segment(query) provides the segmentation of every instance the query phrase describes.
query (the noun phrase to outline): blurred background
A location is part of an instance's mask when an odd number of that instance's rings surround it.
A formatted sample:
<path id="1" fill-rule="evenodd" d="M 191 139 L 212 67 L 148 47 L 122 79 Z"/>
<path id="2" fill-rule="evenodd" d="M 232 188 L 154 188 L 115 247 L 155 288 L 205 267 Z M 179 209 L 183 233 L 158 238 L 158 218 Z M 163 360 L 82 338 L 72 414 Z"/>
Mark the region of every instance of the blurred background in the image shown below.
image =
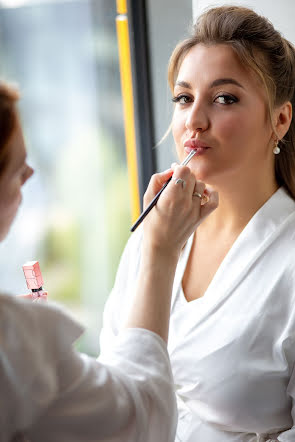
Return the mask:
<path id="1" fill-rule="evenodd" d="M 0 31 L 1 77 L 17 83 L 21 91 L 20 111 L 25 131 L 29 162 L 35 169 L 35 174 L 25 188 L 23 204 L 13 229 L 1 249 L 1 289 L 18 293 L 27 292 L 21 267 L 26 260 L 39 260 L 50 299 L 66 304 L 76 317 L 89 328 L 80 345 L 88 352 L 97 352 L 97 333 L 100 326 L 99 315 L 113 280 L 120 253 L 127 239 L 130 222 L 130 205 L 128 187 L 116 35 L 115 27 L 116 5 L 111 1 L 82 1 L 18 2 L 8 1 L 3 3 L 0 12 Z"/>

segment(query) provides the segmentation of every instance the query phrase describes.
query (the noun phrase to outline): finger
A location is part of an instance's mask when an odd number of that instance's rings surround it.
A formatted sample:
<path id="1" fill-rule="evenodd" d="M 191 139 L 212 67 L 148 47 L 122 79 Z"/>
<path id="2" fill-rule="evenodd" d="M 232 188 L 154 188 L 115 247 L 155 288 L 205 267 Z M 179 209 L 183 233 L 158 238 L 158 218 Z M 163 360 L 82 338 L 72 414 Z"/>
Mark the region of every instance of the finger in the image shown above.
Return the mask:
<path id="1" fill-rule="evenodd" d="M 32 294 L 20 294 L 22 295 L 17 295 L 18 298 L 27 299 L 32 299 Z"/>
<path id="2" fill-rule="evenodd" d="M 207 190 L 206 194 L 208 195 L 209 199 L 209 200 L 206 204 L 201 206 L 201 218 L 202 220 L 212 213 L 218 206 L 219 200 L 218 192 L 211 190 L 210 191 L 207 187 L 206 191 Z"/>
<path id="3" fill-rule="evenodd" d="M 41 295 L 37 296 L 33 299 L 33 302 L 46 302 L 47 300 L 48 293 L 47 291 L 43 291 Z"/>
<path id="4" fill-rule="evenodd" d="M 195 184 L 195 178 L 190 169 L 185 166 L 177 165 L 174 170 L 172 180 L 167 189 L 165 193 L 165 198 L 172 198 L 179 197 L 177 198 L 187 199 L 191 204 L 191 197 Z"/>
<path id="5" fill-rule="evenodd" d="M 178 167 L 178 163 L 174 162 L 171 164 L 171 169 L 174 171 L 176 167 L 177 165 Z"/>
<path id="6" fill-rule="evenodd" d="M 43 295 L 41 296 L 36 298 L 32 301 L 35 302 L 40 303 L 47 302 L 47 295 Z"/>
<path id="7" fill-rule="evenodd" d="M 193 205 L 196 209 L 197 210 L 197 214 L 200 215 L 201 214 L 200 209 L 201 211 L 202 197 L 204 195 L 205 189 L 205 185 L 204 183 L 200 181 L 196 181 L 195 184 L 192 195 L 192 201 Z"/>
<path id="8" fill-rule="evenodd" d="M 144 195 L 144 206 L 148 205 L 155 195 L 160 191 L 163 186 L 169 179 L 172 175 L 173 173 L 172 169 L 168 169 L 163 172 L 155 174 L 151 177 L 148 187 Z"/>
<path id="9" fill-rule="evenodd" d="M 195 184 L 193 191 L 193 195 L 195 193 L 202 195 L 205 194 L 206 190 L 206 184 L 201 181 L 196 181 Z M 198 195 L 195 196 L 198 198 Z"/>

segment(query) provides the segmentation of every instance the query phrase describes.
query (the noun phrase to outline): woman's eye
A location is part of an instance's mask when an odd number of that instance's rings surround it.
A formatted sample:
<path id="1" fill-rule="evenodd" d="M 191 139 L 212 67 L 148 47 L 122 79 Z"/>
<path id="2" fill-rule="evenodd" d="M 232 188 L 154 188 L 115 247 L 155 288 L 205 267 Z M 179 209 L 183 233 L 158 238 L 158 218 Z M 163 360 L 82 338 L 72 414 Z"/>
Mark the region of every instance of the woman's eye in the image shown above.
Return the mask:
<path id="1" fill-rule="evenodd" d="M 182 105 L 186 104 L 192 101 L 191 97 L 190 97 L 187 95 L 180 95 L 172 98 L 172 102 L 181 104 Z"/>
<path id="2" fill-rule="evenodd" d="M 218 96 L 217 96 L 214 101 L 219 103 L 222 104 L 226 105 L 235 103 L 239 100 L 237 98 L 231 95 L 223 94 Z"/>

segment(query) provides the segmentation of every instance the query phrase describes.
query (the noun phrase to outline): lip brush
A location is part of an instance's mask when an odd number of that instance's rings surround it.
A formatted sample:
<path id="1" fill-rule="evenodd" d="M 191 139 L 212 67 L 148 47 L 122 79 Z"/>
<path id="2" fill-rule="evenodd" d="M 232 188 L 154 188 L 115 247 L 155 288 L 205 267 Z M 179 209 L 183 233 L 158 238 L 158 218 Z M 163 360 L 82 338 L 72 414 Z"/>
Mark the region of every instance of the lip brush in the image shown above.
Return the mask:
<path id="1" fill-rule="evenodd" d="M 151 210 L 156 204 L 160 196 L 163 191 L 167 186 L 173 177 L 171 176 L 166 182 L 147 207 L 132 226 L 130 230 L 132 232 L 134 232 Z M 187 165 L 191 158 L 196 154 L 196 150 L 192 150 L 189 154 L 183 161 L 181 164 L 183 166 Z"/>

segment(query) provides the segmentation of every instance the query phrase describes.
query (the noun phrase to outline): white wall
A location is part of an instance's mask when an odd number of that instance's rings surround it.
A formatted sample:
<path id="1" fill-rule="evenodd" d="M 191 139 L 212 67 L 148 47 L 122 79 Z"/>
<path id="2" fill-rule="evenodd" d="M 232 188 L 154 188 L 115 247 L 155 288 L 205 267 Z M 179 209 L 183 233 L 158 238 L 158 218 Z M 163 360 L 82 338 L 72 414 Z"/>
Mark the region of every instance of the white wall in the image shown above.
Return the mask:
<path id="1" fill-rule="evenodd" d="M 295 28 L 294 24 L 295 10 L 295 0 L 281 0 L 277 1 L 267 0 L 240 0 L 236 1 L 224 0 L 217 0 L 213 1 L 203 0 L 192 0 L 193 10 L 193 16 L 196 17 L 206 8 L 211 6 L 230 5 L 240 5 L 251 8 L 261 15 L 265 16 L 273 23 L 274 27 L 282 33 L 285 38 L 295 43 Z"/>

